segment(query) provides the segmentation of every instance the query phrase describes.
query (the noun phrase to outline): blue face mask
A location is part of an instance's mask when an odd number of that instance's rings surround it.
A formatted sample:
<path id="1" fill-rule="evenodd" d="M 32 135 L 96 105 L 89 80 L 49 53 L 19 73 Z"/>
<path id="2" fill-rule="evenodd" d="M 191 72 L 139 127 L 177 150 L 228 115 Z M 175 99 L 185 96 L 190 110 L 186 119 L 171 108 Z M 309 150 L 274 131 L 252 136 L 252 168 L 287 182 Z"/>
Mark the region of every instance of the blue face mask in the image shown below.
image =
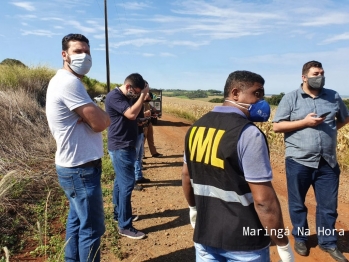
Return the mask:
<path id="1" fill-rule="evenodd" d="M 253 122 L 267 122 L 270 116 L 270 107 L 266 100 L 261 100 L 254 104 L 253 105 L 252 103 L 248 109 L 250 114 L 249 119 L 250 120 Z"/>
<path id="2" fill-rule="evenodd" d="M 268 103 L 264 100 L 260 100 L 256 103 L 252 104 L 239 103 L 232 101 L 228 100 L 224 100 L 226 101 L 235 104 L 248 110 L 249 111 L 249 115 L 248 119 L 253 122 L 265 122 L 269 119 L 270 115 L 270 107 Z"/>

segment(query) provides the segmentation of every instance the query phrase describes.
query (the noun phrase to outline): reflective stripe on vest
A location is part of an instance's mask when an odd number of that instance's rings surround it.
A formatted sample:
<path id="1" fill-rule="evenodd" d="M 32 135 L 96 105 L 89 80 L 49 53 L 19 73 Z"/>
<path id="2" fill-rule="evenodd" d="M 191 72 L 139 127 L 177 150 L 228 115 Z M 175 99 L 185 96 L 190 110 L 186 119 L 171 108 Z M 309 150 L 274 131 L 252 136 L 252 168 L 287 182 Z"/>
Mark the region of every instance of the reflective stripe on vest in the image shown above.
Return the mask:
<path id="1" fill-rule="evenodd" d="M 240 204 L 244 206 L 248 206 L 255 201 L 253 199 L 252 193 L 247 193 L 243 195 L 238 195 L 236 192 L 232 191 L 226 191 L 213 186 L 207 185 L 197 184 L 193 183 L 193 181 L 191 178 L 191 183 L 194 190 L 194 194 L 196 195 L 210 197 L 214 197 L 222 200 L 226 202 L 233 202 L 242 203 Z"/>

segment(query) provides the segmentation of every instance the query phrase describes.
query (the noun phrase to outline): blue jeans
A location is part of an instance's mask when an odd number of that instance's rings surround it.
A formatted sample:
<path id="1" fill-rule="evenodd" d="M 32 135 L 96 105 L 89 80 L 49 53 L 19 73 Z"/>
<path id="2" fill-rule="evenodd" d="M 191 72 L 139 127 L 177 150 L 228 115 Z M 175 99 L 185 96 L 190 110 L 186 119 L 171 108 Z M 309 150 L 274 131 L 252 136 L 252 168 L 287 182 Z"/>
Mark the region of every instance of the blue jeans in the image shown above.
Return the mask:
<path id="1" fill-rule="evenodd" d="M 338 165 L 332 169 L 322 157 L 318 167 L 319 168 L 311 168 L 298 163 L 290 158 L 286 158 L 286 169 L 288 193 L 289 212 L 293 227 L 292 233 L 296 241 L 306 241 L 310 232 L 308 227 L 307 216 L 307 208 L 304 203 L 306 195 L 311 185 L 314 190 L 317 204 L 316 209 L 316 228 L 319 245 L 325 248 L 331 248 L 336 247 L 337 239 L 337 234 L 333 232 L 338 214 L 337 211 L 337 205 L 339 181 L 340 170 Z"/>
<path id="2" fill-rule="evenodd" d="M 69 201 L 70 208 L 67 220 L 66 231 L 65 261 L 72 262 L 76 262 L 80 261 L 87 262 L 100 262 L 100 239 L 105 231 L 104 219 L 103 202 L 101 186 L 101 167 L 69 168 L 63 167 L 56 165 L 56 169 L 60 185 Z"/>
<path id="3" fill-rule="evenodd" d="M 134 165 L 136 157 L 136 151 L 135 147 L 126 147 L 128 148 L 117 149 L 119 150 L 108 151 L 116 174 L 115 176 L 113 192 L 114 215 L 114 219 L 118 221 L 118 227 L 121 229 L 127 229 L 132 227 L 132 214 L 131 197 L 135 182 L 135 172 Z"/>
<path id="4" fill-rule="evenodd" d="M 137 138 L 136 147 L 136 159 L 134 167 L 135 167 L 135 179 L 136 181 L 142 178 L 143 177 L 142 168 L 142 162 L 144 147 L 144 133 L 140 133 Z"/>
<path id="5" fill-rule="evenodd" d="M 249 251 L 229 251 L 222 249 L 212 247 L 203 245 L 202 244 L 194 243 L 195 248 L 196 252 L 196 262 L 233 262 L 240 261 L 263 262 L 269 262 L 270 260 L 269 246 L 259 250 Z"/>

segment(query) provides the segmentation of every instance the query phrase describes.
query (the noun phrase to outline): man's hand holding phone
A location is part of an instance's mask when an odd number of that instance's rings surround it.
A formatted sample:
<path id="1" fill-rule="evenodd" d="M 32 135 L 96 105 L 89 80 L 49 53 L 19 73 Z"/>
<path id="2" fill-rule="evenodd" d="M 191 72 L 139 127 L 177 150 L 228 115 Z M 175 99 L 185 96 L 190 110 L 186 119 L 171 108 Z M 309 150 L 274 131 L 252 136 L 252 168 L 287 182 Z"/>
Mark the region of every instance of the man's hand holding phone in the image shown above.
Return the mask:
<path id="1" fill-rule="evenodd" d="M 319 116 L 317 115 L 313 115 L 313 117 L 318 118 L 324 118 L 332 112 L 330 111 L 325 113 L 324 113 Z"/>
<path id="2" fill-rule="evenodd" d="M 324 118 L 325 117 L 331 113 L 331 111 L 327 112 L 319 116 L 320 118 Z"/>

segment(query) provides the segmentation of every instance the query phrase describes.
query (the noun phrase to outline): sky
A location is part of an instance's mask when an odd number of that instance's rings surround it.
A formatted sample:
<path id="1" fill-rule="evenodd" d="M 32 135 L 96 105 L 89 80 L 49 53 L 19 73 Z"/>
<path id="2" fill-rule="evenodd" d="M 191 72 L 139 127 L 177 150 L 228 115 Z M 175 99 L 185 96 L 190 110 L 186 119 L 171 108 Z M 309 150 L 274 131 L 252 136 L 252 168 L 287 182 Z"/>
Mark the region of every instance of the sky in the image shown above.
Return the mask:
<path id="1" fill-rule="evenodd" d="M 139 72 L 149 83 L 151 88 L 165 89 L 204 90 L 212 89 L 223 91 L 225 82 L 230 73 L 237 70 L 248 70 L 262 75 L 265 80 L 265 94 L 274 94 L 287 93 L 298 88 L 301 83 L 301 71 L 303 64 L 311 60 L 316 60 L 322 62 L 326 78 L 325 87 L 336 90 L 342 96 L 349 96 L 349 0 L 212 0 L 159 0 L 147 1 L 107 0 L 110 76 L 110 82 L 115 83 L 122 83 L 129 74 Z M 63 36 L 72 33 L 80 33 L 89 38 L 93 64 L 88 76 L 106 84 L 106 53 L 104 0 L 34 0 L 30 1 L 2 0 L 0 12 L 0 61 L 9 58 L 16 59 L 31 67 L 47 66 L 56 70 L 62 67 L 61 42 Z"/>

